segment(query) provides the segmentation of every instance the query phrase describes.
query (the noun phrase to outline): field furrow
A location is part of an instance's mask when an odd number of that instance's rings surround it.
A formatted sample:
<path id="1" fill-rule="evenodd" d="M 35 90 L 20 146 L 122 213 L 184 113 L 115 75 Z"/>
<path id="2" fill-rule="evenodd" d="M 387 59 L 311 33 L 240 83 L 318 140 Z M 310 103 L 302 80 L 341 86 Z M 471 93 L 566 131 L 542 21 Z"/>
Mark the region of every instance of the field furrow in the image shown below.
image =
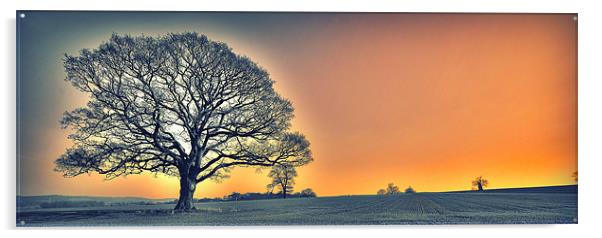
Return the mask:
<path id="1" fill-rule="evenodd" d="M 109 207 L 34 209 L 25 209 L 17 211 L 17 225 L 22 226 L 110 226 L 155 225 L 320 225 L 371 224 L 456 224 L 541 223 L 577 223 L 577 194 L 564 194 L 492 193 L 488 194 L 468 193 L 419 193 L 384 196 L 352 196 L 242 201 L 195 203 L 197 210 L 189 213 L 172 213 L 172 205 L 121 206 Z"/>

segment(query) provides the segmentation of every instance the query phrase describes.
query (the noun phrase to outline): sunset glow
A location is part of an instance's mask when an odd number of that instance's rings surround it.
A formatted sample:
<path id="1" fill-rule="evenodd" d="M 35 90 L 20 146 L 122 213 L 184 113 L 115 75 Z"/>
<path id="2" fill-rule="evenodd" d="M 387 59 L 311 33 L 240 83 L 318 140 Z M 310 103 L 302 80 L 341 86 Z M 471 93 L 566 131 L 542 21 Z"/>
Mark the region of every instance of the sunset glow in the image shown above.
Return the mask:
<path id="1" fill-rule="evenodd" d="M 19 182 L 18 195 L 60 194 L 73 195 L 138 196 L 154 198 L 177 197 L 178 179 L 153 174 L 133 175 L 108 181 L 96 174 L 67 178 L 53 171 L 54 161 L 71 144 L 67 138 L 69 131 L 61 129 L 58 122 L 63 112 L 85 105 L 88 98 L 64 81 L 63 54 L 76 54 L 81 48 L 94 48 L 110 37 L 111 33 L 157 35 L 173 32 L 195 31 L 206 35 L 212 40 L 225 42 L 236 52 L 247 56 L 269 72 L 278 92 L 293 103 L 295 110 L 294 129 L 308 136 L 315 161 L 299 169 L 295 191 L 310 187 L 320 196 L 356 194 L 373 194 L 391 181 L 403 188 L 411 186 L 419 192 L 469 190 L 472 179 L 481 175 L 489 180 L 489 188 L 523 187 L 574 184 L 572 175 L 577 168 L 577 23 L 570 14 L 389 14 L 231 13 L 86 13 L 57 13 L 31 12 L 21 27 L 21 62 L 24 69 L 20 81 L 20 144 L 18 176 Z M 220 182 L 204 182 L 198 186 L 195 197 L 219 197 L 234 192 L 265 192 L 268 170 L 258 171 L 254 168 L 235 168 L 230 179 Z"/>

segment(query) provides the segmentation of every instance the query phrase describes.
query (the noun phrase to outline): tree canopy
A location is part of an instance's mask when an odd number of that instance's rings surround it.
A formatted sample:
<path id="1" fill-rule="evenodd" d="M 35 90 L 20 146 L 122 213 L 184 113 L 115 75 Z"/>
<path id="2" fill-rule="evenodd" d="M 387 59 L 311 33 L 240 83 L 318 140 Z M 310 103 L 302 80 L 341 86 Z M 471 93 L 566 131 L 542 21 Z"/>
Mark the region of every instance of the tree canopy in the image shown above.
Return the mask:
<path id="1" fill-rule="evenodd" d="M 484 190 L 484 187 L 487 187 L 489 182 L 488 181 L 487 179 L 483 178 L 483 176 L 479 176 L 473 180 L 471 184 L 472 184 L 472 188 L 473 190 L 482 191 Z"/>
<path id="2" fill-rule="evenodd" d="M 310 188 L 306 188 L 308 189 L 304 189 L 300 192 L 300 196 L 303 197 L 315 197 L 318 195 Z"/>
<path id="3" fill-rule="evenodd" d="M 387 185 L 386 192 L 387 194 L 391 195 L 400 193 L 399 187 L 393 184 L 394 183 L 390 183 Z"/>
<path id="4" fill-rule="evenodd" d="M 377 195 L 392 195 L 399 194 L 400 192 L 400 190 L 398 186 L 393 183 L 389 183 L 384 189 L 380 189 L 377 191 Z"/>
<path id="5" fill-rule="evenodd" d="M 289 131 L 293 110 L 292 104 L 276 92 L 267 72 L 249 59 L 235 54 L 226 44 L 209 40 L 206 36 L 195 33 L 182 33 L 156 37 L 140 36 L 136 37 L 113 34 L 109 40 L 95 49 L 83 49 L 77 56 L 65 55 L 64 62 L 68 82 L 90 97 L 86 106 L 64 113 L 61 123 L 62 127 L 71 129 L 73 146 L 57 159 L 55 170 L 69 177 L 92 172 L 104 174 L 108 179 L 129 174 L 138 174 L 146 171 L 180 177 L 180 202 L 176 208 L 189 209 L 196 184 L 205 180 L 226 178 L 230 169 L 236 166 L 271 166 L 283 163 L 297 166 L 309 163 L 313 160 L 308 141 L 302 133 Z"/>

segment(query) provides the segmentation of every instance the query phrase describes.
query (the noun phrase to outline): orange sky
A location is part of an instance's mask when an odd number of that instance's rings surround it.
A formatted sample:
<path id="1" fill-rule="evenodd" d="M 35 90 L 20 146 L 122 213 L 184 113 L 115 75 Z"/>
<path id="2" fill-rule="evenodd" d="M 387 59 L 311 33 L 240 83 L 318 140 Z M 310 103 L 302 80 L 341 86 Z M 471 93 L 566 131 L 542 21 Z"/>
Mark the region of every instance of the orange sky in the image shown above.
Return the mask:
<path id="1" fill-rule="evenodd" d="M 58 52 L 74 54 L 80 48 L 96 46 L 113 32 L 136 34 L 161 34 L 165 32 L 195 31 L 207 34 L 212 39 L 228 43 L 237 53 L 245 54 L 270 72 L 278 91 L 293 102 L 295 109 L 294 128 L 305 134 L 311 143 L 315 161 L 299 170 L 296 191 L 310 186 L 319 195 L 372 194 L 391 181 L 404 188 L 410 185 L 418 191 L 470 190 L 470 180 L 480 174 L 489 179 L 491 188 L 556 185 L 573 183 L 571 175 L 577 168 L 577 85 L 576 38 L 577 24 L 569 14 L 294 14 L 218 14 L 195 20 L 194 14 L 170 18 L 165 14 L 166 21 L 154 24 L 120 13 L 125 22 L 104 22 L 67 42 L 35 42 L 56 50 L 47 53 L 49 59 L 59 60 L 48 64 L 52 84 L 59 89 L 45 97 L 26 98 L 22 116 L 36 118 L 36 114 L 27 110 L 28 105 L 42 105 L 47 100 L 57 100 L 43 113 L 45 126 L 38 130 L 22 128 L 20 180 L 20 195 L 46 194 L 142 196 L 158 198 L 178 196 L 178 179 L 138 174 L 105 182 L 98 174 L 67 179 L 52 171 L 54 161 L 68 145 L 67 132 L 59 129 L 58 121 L 62 112 L 84 104 L 86 99 L 65 83 Z M 219 184 L 208 182 L 199 185 L 196 197 L 222 196 L 233 191 L 244 192 L 265 190 L 267 170 L 259 174 L 253 169 L 236 168 L 229 179 Z M 25 90 L 49 90 L 44 87 L 24 85 L 20 97 L 29 97 Z M 74 16 L 60 16 L 58 21 Z M 30 66 L 24 58 L 24 67 Z M 32 65 L 33 70 L 43 70 Z"/>

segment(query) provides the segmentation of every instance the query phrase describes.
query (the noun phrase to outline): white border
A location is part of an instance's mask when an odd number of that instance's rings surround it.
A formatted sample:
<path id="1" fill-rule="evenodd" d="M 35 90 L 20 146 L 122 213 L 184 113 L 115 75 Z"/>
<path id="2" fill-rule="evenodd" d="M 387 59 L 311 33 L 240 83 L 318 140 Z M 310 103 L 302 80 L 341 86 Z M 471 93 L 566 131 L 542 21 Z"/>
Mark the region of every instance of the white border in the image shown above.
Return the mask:
<path id="1" fill-rule="evenodd" d="M 284 1 L 270 0 L 261 1 L 229 0 L 224 1 L 148 0 L 143 1 L 109 0 L 90 2 L 71 0 L 29 0 L 25 1 L 3 1 L 1 6 L 3 34 L 0 52 L 4 53 L 0 70 L 4 76 L 4 80 L 0 80 L 1 127 L 2 137 L 0 144 L 4 174 L 2 186 L 4 195 L 0 196 L 3 213 L 0 217 L 3 226 L 2 237 L 30 236 L 59 237 L 167 237 L 182 236 L 215 237 L 227 236 L 262 237 L 330 237 L 334 236 L 355 237 L 380 236 L 431 237 L 578 237 L 599 233 L 600 214 L 601 210 L 600 180 L 602 137 L 602 82 L 602 51 L 600 45 L 602 41 L 601 27 L 602 11 L 597 1 L 570 1 L 552 0 L 544 1 L 528 0 L 518 1 L 498 0 L 494 1 L 472 0 L 441 0 L 403 1 L 381 0 Z M 484 12 L 579 13 L 579 96 L 579 182 L 579 225 L 514 225 L 434 226 L 322 226 L 268 227 L 195 227 L 68 229 L 15 229 L 15 218 L 15 111 L 16 88 L 15 79 L 15 13 L 16 9 L 23 10 L 107 10 L 216 11 L 322 11 L 439 12 Z"/>

